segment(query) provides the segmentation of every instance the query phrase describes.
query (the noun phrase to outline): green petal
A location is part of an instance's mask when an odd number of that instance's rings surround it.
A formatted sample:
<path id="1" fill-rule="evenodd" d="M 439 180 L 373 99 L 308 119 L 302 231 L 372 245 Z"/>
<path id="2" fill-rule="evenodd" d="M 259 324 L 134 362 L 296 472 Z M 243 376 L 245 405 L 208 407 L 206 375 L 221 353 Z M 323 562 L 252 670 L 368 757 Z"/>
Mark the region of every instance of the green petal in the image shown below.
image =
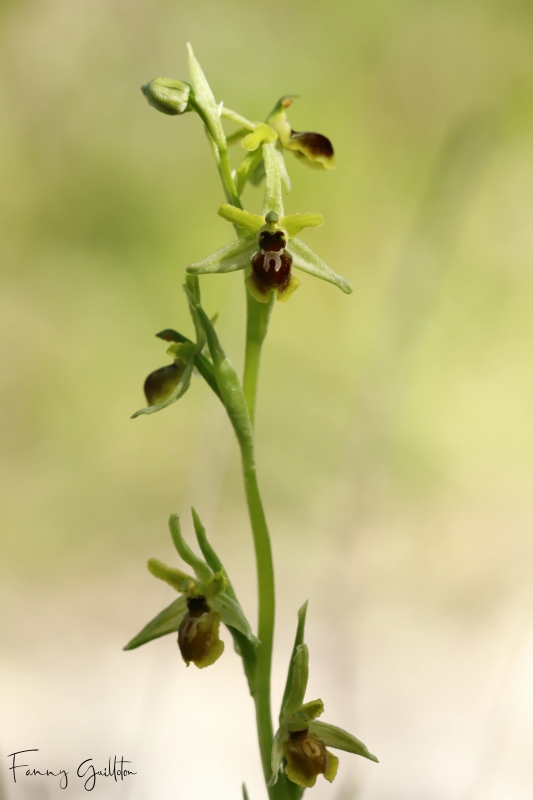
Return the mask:
<path id="1" fill-rule="evenodd" d="M 255 236 L 249 236 L 237 240 L 221 248 L 210 255 L 203 260 L 192 264 L 187 267 L 187 273 L 194 274 L 225 273 L 243 269 L 250 264 L 251 257 L 257 249 L 257 242 Z"/>
<path id="2" fill-rule="evenodd" d="M 191 80 L 194 91 L 194 102 L 197 106 L 214 140 L 219 148 L 226 149 L 226 140 L 219 114 L 219 111 L 214 96 L 203 71 L 195 56 L 191 45 L 187 42 L 188 54 L 188 63 Z"/>
<path id="3" fill-rule="evenodd" d="M 281 173 L 278 159 L 275 154 L 275 144 L 263 144 L 263 156 L 265 165 L 266 179 L 265 192 L 262 213 L 265 215 L 272 211 L 276 212 L 280 218 L 284 215 L 281 184 Z"/>
<path id="4" fill-rule="evenodd" d="M 296 647 L 296 653 L 293 662 L 293 670 L 291 688 L 283 709 L 284 714 L 289 716 L 300 710 L 304 700 L 309 674 L 309 653 L 307 645 L 301 644 Z"/>
<path id="5" fill-rule="evenodd" d="M 267 786 L 270 787 L 276 784 L 278 778 L 279 770 L 281 766 L 283 758 L 283 741 L 284 735 L 282 729 L 278 729 L 274 738 L 271 754 L 271 762 L 272 774 Z"/>
<path id="6" fill-rule="evenodd" d="M 231 583 L 227 577 L 223 564 L 208 540 L 205 529 L 196 511 L 193 507 L 191 510 L 195 532 L 198 543 L 206 562 L 210 566 L 214 573 L 222 572 L 226 575 L 227 583 L 225 593 L 238 603 L 237 598 Z"/>
<path id="7" fill-rule="evenodd" d="M 333 747 L 348 752 L 359 755 L 375 762 L 378 762 L 377 757 L 370 753 L 366 746 L 354 736 L 342 729 L 333 725 L 327 723 L 316 721 L 309 722 L 309 730 L 321 739 L 327 747 Z"/>
<path id="8" fill-rule="evenodd" d="M 268 125 L 264 123 L 259 123 L 255 129 L 244 138 L 241 144 L 243 148 L 249 151 L 255 151 L 263 142 L 270 143 L 274 141 L 278 138 L 277 133 Z"/>
<path id="9" fill-rule="evenodd" d="M 285 711 L 285 707 L 291 691 L 293 681 L 294 665 L 294 661 L 298 646 L 303 644 L 304 639 L 306 616 L 308 605 L 308 601 L 305 602 L 298 611 L 298 621 L 296 634 L 290 661 L 283 698 L 281 705 L 280 720 L 280 724 Z"/>
<path id="10" fill-rule="evenodd" d="M 229 204 L 222 204 L 217 211 L 219 215 L 228 221 L 244 229 L 250 234 L 255 234 L 259 229 L 265 225 L 265 220 L 262 216 L 253 214 Z"/>
<path id="11" fill-rule="evenodd" d="M 290 239 L 296 236 L 306 227 L 317 227 L 323 224 L 324 221 L 322 215 L 318 214 L 307 213 L 303 214 L 298 214 L 282 217 L 279 222 L 280 227 L 286 230 Z"/>
<path id="12" fill-rule="evenodd" d="M 213 577 L 213 572 L 210 567 L 195 554 L 186 543 L 182 535 L 178 515 L 172 514 L 169 519 L 169 526 L 173 542 L 181 558 L 192 567 L 199 581 L 204 585 L 208 584 Z"/>
<path id="13" fill-rule="evenodd" d="M 331 270 L 316 254 L 299 239 L 295 238 L 288 243 L 287 249 L 293 257 L 293 266 L 316 277 L 320 278 L 336 285 L 344 292 L 348 294 L 352 292 L 353 288 L 350 282 Z"/>
<path id="14" fill-rule="evenodd" d="M 147 562 L 148 569 L 153 576 L 164 581 L 177 591 L 182 592 L 188 591 L 191 584 L 198 587 L 198 584 L 196 580 L 179 569 L 169 567 L 158 559 L 152 558 Z"/>
<path id="15" fill-rule="evenodd" d="M 239 631 L 248 638 L 248 640 L 255 644 L 261 643 L 253 633 L 250 625 L 238 603 L 226 594 L 222 593 L 216 595 L 209 599 L 210 604 L 214 609 L 220 613 L 223 622 Z"/>
<path id="16" fill-rule="evenodd" d="M 165 408 L 174 403 L 182 397 L 189 388 L 195 360 L 191 360 L 186 366 L 184 371 L 180 379 L 171 393 L 162 401 L 156 404 L 140 409 L 133 414 L 131 418 L 134 419 L 141 415 L 149 415 Z"/>
<path id="17" fill-rule="evenodd" d="M 177 631 L 187 612 L 186 598 L 183 596 L 177 599 L 160 613 L 150 622 L 124 647 L 124 650 L 132 650 L 152 640 Z"/>
<path id="18" fill-rule="evenodd" d="M 306 715 L 309 720 L 313 720 L 319 716 L 324 712 L 324 702 L 320 699 L 315 700 L 307 702 L 300 707 L 300 712 Z"/>

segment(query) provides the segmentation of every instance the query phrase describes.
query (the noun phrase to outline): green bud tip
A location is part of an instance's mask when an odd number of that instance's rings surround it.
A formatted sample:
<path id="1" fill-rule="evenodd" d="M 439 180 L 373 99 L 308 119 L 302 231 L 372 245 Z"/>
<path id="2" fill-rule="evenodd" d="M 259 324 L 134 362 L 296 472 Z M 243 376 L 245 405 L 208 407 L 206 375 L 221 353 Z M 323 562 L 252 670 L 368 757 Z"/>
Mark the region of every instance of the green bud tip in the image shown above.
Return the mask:
<path id="1" fill-rule="evenodd" d="M 279 215 L 278 213 L 274 211 L 270 211 L 265 217 L 265 222 L 269 224 L 276 223 L 279 221 Z"/>

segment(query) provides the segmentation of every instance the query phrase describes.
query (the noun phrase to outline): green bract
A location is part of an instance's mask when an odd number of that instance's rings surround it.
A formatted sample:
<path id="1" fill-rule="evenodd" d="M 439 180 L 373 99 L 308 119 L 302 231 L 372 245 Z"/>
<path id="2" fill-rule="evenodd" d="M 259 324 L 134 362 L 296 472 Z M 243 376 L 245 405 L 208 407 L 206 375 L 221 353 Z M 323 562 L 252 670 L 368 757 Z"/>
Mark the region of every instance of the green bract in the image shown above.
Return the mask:
<path id="1" fill-rule="evenodd" d="M 333 725 L 316 720 L 324 712 L 324 705 L 321 699 L 304 702 L 309 672 L 309 655 L 307 645 L 299 643 L 303 636 L 306 609 L 306 605 L 300 610 L 298 630 L 280 717 L 280 726 L 275 736 L 272 751 L 272 775 L 269 782 L 269 787 L 276 784 L 281 766 L 285 759 L 284 773 L 289 779 L 300 786 L 309 788 L 315 785 L 317 777 L 321 773 L 330 783 L 335 778 L 338 766 L 338 758 L 327 750 L 328 746 L 363 756 L 377 763 L 377 758 L 371 754 L 362 742 L 346 731 Z"/>
<path id="2" fill-rule="evenodd" d="M 212 664 L 222 655 L 224 644 L 217 635 L 221 621 L 233 632 L 239 633 L 254 645 L 259 644 L 237 600 L 221 564 L 207 542 L 204 529 L 193 508 L 193 520 L 200 545 L 221 568 L 215 573 L 211 566 L 192 551 L 183 538 L 177 514 L 171 516 L 168 523 L 174 544 L 180 556 L 194 571 L 196 578 L 176 568 L 169 567 L 156 559 L 149 559 L 148 569 L 156 577 L 166 582 L 182 595 L 153 619 L 126 645 L 125 650 L 134 649 L 152 640 L 168 634 L 178 632 L 178 642 L 183 658 L 188 666 L 191 661 L 200 669 Z"/>

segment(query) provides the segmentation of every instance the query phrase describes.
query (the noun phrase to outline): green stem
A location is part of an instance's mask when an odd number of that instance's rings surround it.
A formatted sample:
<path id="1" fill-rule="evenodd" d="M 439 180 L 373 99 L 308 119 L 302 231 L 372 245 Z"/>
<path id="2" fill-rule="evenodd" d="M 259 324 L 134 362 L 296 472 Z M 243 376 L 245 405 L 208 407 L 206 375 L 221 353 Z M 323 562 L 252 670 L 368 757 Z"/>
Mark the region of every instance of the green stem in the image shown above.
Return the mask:
<path id="1" fill-rule="evenodd" d="M 241 449 L 243 479 L 254 543 L 258 586 L 258 637 L 262 643 L 257 649 L 257 658 L 254 679 L 254 700 L 256 711 L 256 721 L 261 759 L 265 780 L 269 781 L 271 773 L 271 753 L 273 741 L 273 729 L 271 707 L 271 673 L 275 611 L 275 595 L 273 562 L 271 544 L 265 515 L 258 486 L 254 449 L 253 424 L 261 349 L 267 331 L 272 302 L 265 304 L 259 303 L 247 293 L 247 320 L 245 362 L 243 388 L 249 419 L 244 421 L 242 416 L 233 417 L 228 407 Z M 209 136 L 226 195 L 233 205 L 243 208 L 232 176 L 227 149 L 218 148 Z M 285 800 L 290 797 L 285 776 L 281 775 L 276 785 L 268 788 L 269 800 Z"/>
<path id="2" fill-rule="evenodd" d="M 243 388 L 247 403 L 253 428 L 254 420 L 259 368 L 262 345 L 267 332 L 269 319 L 274 299 L 273 294 L 269 303 L 259 303 L 246 290 L 247 300 L 247 319 L 246 338 L 245 361 L 243 379 Z"/>

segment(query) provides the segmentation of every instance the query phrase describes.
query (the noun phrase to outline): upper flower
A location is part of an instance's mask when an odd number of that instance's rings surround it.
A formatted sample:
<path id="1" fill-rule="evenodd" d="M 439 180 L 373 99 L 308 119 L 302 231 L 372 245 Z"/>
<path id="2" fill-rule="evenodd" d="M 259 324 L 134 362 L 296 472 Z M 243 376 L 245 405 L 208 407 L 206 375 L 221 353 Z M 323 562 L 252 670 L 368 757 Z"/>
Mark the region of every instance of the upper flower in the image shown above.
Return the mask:
<path id="1" fill-rule="evenodd" d="M 324 135 L 313 132 L 297 132 L 292 129 L 286 114 L 286 109 L 293 103 L 294 95 L 284 95 L 277 103 L 267 118 L 267 123 L 278 135 L 279 141 L 282 146 L 292 151 L 303 163 L 314 168 L 331 169 L 335 166 L 334 150 L 331 141 Z"/>
<path id="2" fill-rule="evenodd" d="M 170 584 L 181 596 L 159 614 L 136 636 L 126 645 L 125 650 L 134 649 L 154 639 L 173 632 L 177 632 L 180 651 L 187 666 L 192 662 L 199 668 L 204 668 L 214 663 L 224 652 L 224 644 L 219 638 L 220 621 L 225 623 L 234 635 L 239 633 L 255 645 L 260 641 L 254 636 L 223 569 L 216 572 L 204 561 L 195 555 L 183 539 L 177 515 L 171 515 L 169 522 L 170 531 L 177 550 L 185 562 L 194 568 L 196 579 L 178 569 L 169 567 L 156 559 L 149 559 L 148 568 L 154 576 Z M 193 508 L 193 520 L 198 540 L 205 550 L 206 544 L 205 531 Z"/>
<path id="3" fill-rule="evenodd" d="M 326 748 L 332 747 L 363 756 L 377 763 L 377 758 L 371 754 L 363 743 L 346 731 L 333 725 L 316 720 L 324 711 L 324 703 L 319 699 L 305 703 L 304 698 L 308 680 L 309 662 L 308 647 L 304 644 L 297 645 L 292 667 L 292 680 L 280 717 L 280 726 L 275 737 L 272 752 L 272 775 L 268 785 L 276 784 L 282 763 L 285 759 L 284 771 L 287 777 L 293 782 L 303 787 L 310 788 L 314 786 L 318 775 L 322 774 L 331 783 L 336 776 L 339 759 Z"/>
<path id="4" fill-rule="evenodd" d="M 271 291 L 275 291 L 278 300 L 286 301 L 300 284 L 291 272 L 293 267 L 333 283 L 347 293 L 352 291 L 351 284 L 333 271 L 309 248 L 295 236 L 307 227 L 316 227 L 324 223 L 321 215 L 308 213 L 285 216 L 271 209 L 264 216 L 253 214 L 228 204 L 222 204 L 218 211 L 219 215 L 241 229 L 247 234 L 220 249 L 203 260 L 188 266 L 187 271 L 192 274 L 222 273 L 247 269 L 246 285 L 253 297 L 260 302 L 269 302 Z"/>

